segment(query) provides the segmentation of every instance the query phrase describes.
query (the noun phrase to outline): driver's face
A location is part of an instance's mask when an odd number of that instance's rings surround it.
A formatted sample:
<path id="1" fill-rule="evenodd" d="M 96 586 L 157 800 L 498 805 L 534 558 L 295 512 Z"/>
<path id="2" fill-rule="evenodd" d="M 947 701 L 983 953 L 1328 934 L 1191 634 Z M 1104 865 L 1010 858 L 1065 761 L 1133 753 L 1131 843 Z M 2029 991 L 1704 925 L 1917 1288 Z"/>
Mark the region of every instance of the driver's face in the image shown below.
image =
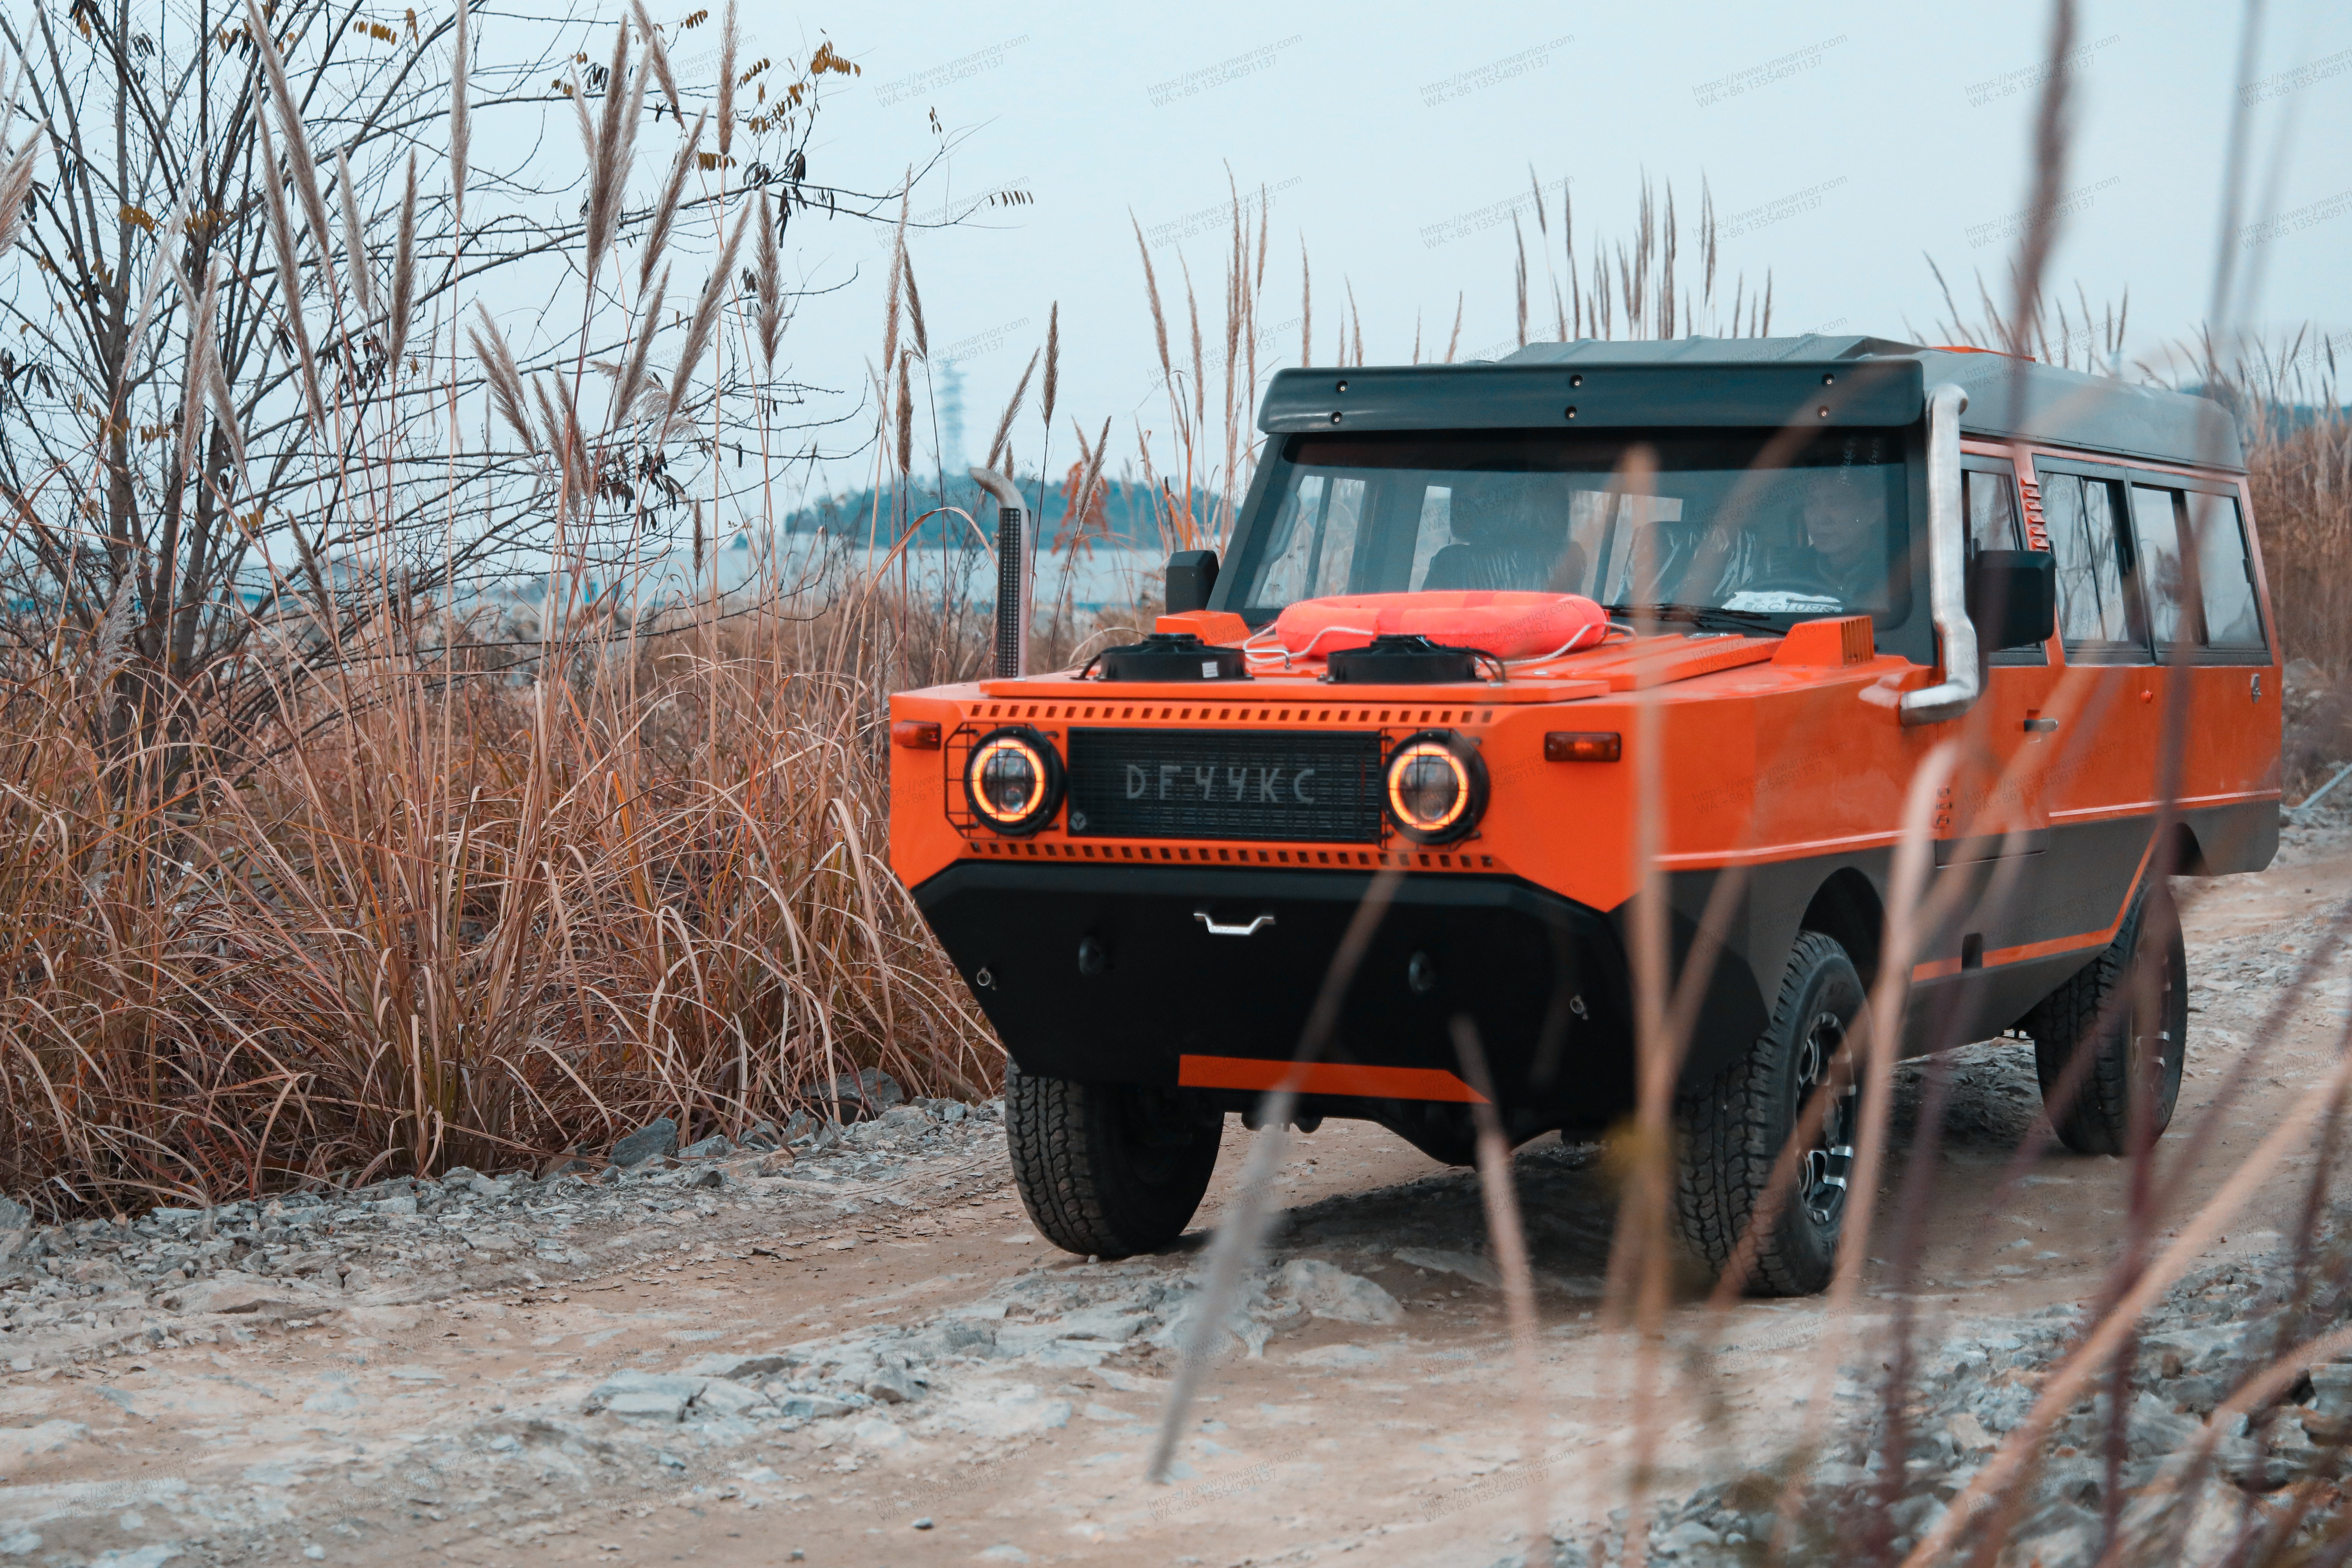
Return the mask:
<path id="1" fill-rule="evenodd" d="M 1806 525 L 1810 543 L 1823 558 L 1843 566 L 1860 561 L 1869 547 L 1874 531 L 1860 500 L 1832 493 L 1814 496 L 1806 508 Z"/>

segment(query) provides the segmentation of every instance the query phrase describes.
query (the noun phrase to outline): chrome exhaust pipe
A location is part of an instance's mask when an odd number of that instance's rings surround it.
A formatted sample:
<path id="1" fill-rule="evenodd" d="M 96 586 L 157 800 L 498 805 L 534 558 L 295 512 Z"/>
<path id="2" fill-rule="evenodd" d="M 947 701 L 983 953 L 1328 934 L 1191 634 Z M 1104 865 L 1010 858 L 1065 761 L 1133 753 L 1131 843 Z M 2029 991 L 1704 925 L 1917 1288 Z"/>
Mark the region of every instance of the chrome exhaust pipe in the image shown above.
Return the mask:
<path id="1" fill-rule="evenodd" d="M 1026 673 L 1034 573 L 1034 521 L 1013 481 L 992 469 L 971 468 L 969 476 L 999 504 L 996 531 L 997 590 L 994 626 L 994 675 L 1001 679 L 1019 678 Z"/>
<path id="2" fill-rule="evenodd" d="M 1966 393 L 1948 383 L 1930 389 L 1927 397 L 1927 522 L 1929 534 L 1931 619 L 1940 637 L 1945 678 L 1939 684 L 1901 695 L 1900 721 L 1906 726 L 1948 721 L 1964 716 L 1978 700 L 1982 683 L 1977 631 L 1967 609 L 1967 521 L 1963 511 L 1958 417 L 1969 403 Z"/>

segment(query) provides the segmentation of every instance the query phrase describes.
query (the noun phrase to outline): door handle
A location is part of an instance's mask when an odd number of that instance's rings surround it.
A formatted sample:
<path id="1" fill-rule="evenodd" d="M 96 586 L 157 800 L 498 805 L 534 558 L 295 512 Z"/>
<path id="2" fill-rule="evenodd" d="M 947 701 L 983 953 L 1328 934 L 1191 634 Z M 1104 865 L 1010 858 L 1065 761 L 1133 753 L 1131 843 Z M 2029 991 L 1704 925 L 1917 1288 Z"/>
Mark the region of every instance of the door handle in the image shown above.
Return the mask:
<path id="1" fill-rule="evenodd" d="M 2054 732 L 2060 728 L 2058 720 L 2047 718 L 2029 718 L 2023 721 L 2024 731 L 2035 733 L 2048 733 Z"/>
<path id="2" fill-rule="evenodd" d="M 1221 924 L 1214 921 L 1207 910 L 1195 910 L 1194 918 L 1202 923 L 1208 933 L 1216 936 L 1246 938 L 1254 935 L 1263 929 L 1276 924 L 1276 916 L 1271 913 L 1261 914 L 1245 923 Z"/>

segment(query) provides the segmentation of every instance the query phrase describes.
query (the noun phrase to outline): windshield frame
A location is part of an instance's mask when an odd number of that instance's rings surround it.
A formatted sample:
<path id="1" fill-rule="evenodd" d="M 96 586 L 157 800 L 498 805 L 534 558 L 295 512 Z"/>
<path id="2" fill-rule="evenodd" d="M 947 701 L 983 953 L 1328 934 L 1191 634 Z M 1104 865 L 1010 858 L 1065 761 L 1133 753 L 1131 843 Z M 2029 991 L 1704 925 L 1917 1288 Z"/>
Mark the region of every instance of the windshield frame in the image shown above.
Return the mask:
<path id="1" fill-rule="evenodd" d="M 1282 506 L 1293 489 L 1292 476 L 1301 447 L 1328 439 L 1324 432 L 1269 435 L 1240 512 L 1211 601 L 1211 607 L 1239 614 L 1254 631 L 1271 623 L 1280 610 L 1242 602 L 1255 578 Z M 1936 642 L 1925 589 L 1928 569 L 1925 458 L 1919 426 L 1867 426 L 1895 440 L 1904 474 L 1905 587 L 1906 614 L 1895 626 L 1874 625 L 1878 650 L 1933 664 Z M 1416 447 L 1555 435 L 1580 447 L 1628 445 L 1635 441 L 1720 443 L 1745 439 L 1765 447 L 1780 432 L 1769 427 L 1696 426 L 1538 433 L 1523 427 L 1350 431 L 1348 441 L 1393 441 Z M 1761 620 L 1757 635 L 1778 635 L 1790 625 L 1840 614 L 1832 609 L 1784 612 L 1735 612 L 1719 624 L 1697 625 L 1709 614 L 1667 613 L 1658 618 L 1696 630 L 1726 630 L 1731 618 Z M 1859 434 L 1863 427 L 1835 426 L 1819 432 L 1831 439 Z"/>

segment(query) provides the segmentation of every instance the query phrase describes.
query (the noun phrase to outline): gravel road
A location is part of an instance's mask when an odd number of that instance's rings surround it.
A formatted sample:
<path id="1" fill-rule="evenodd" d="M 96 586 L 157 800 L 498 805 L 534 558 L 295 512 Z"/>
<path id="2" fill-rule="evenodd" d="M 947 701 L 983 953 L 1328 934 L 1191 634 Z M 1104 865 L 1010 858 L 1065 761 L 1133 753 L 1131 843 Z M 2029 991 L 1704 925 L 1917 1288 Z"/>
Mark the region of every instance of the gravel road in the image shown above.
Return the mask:
<path id="1" fill-rule="evenodd" d="M 614 1179 L 474 1175 L 59 1227 L 0 1232 L 0 1560 L 120 1568 L 280 1562 L 1234 1564 L 1321 1561 L 1480 1568 L 1524 1560 L 1528 1439 L 1474 1176 L 1437 1166 L 1381 1131 L 1335 1122 L 1290 1144 L 1270 1253 L 1252 1276 L 1164 1487 L 1142 1476 L 1213 1229 L 1251 1137 L 1230 1120 L 1219 1181 L 1194 1232 L 1172 1253 L 1109 1266 L 1065 1257 L 1034 1237 L 1012 1191 L 994 1110 L 925 1102 L 819 1136 L 820 1146 L 650 1162 Z M 1814 1416 L 1834 1452 L 1816 1476 L 1824 1507 L 1876 1483 L 1873 1396 L 1891 1299 L 1873 1289 L 1853 1321 L 1832 1324 L 1821 1301 L 1746 1302 L 1716 1318 L 1695 1295 L 1673 1309 L 1654 1381 L 1601 1310 L 1614 1198 L 1597 1149 L 1549 1138 L 1517 1155 L 1540 1300 L 1540 1412 L 1551 1531 L 1537 1561 L 1598 1562 L 1621 1551 L 1637 1409 L 1658 1437 L 1656 1554 L 1686 1561 L 1735 1561 L 1769 1517 L 1757 1480 Z M 1994 1041 L 1961 1054 L 1916 1294 L 1925 1365 L 1906 1459 L 1906 1531 L 1922 1531 L 2029 1402 L 2036 1375 L 2102 1283 L 2123 1225 L 2119 1163 L 2047 1154 L 2001 1214 L 1987 1202 L 2039 1110 L 2030 1045 Z M 2296 830 L 2268 873 L 2183 888 L 2192 973 L 2192 1040 L 2178 1127 L 2191 1126 L 2352 886 L 2352 830 Z M 2310 1166 L 2307 1152 L 2255 1198 L 2160 1313 L 2128 1415 L 2137 1497 L 2264 1344 Z M 2352 964 L 2336 952 L 2281 1027 L 2189 1187 L 2209 1193 L 2326 1068 L 2352 998 Z M 2352 1422 L 2352 1364 L 2316 1368 L 2281 1418 L 2228 1449 L 2233 1513 L 2179 1521 L 2209 1546 Z M 2102 1508 L 2090 1409 L 2060 1436 L 2073 1449 L 2021 1526 L 2047 1568 L 2090 1558 Z"/>

